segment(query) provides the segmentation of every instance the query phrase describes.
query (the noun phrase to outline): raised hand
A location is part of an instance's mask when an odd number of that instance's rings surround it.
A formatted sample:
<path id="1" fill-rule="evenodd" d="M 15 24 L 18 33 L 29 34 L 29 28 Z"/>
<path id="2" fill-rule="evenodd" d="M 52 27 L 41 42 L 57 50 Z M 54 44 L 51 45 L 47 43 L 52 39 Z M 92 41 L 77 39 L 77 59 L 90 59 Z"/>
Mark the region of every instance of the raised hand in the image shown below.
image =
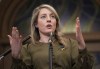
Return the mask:
<path id="1" fill-rule="evenodd" d="M 79 44 L 79 49 L 85 49 L 85 43 L 81 30 L 79 17 L 77 17 L 76 20 L 76 38 Z"/>
<path id="2" fill-rule="evenodd" d="M 20 53 L 22 45 L 22 36 L 20 35 L 18 30 L 17 27 L 13 27 L 12 30 L 12 31 L 11 35 L 8 35 L 11 47 L 12 55 L 14 58 L 20 58 Z"/>

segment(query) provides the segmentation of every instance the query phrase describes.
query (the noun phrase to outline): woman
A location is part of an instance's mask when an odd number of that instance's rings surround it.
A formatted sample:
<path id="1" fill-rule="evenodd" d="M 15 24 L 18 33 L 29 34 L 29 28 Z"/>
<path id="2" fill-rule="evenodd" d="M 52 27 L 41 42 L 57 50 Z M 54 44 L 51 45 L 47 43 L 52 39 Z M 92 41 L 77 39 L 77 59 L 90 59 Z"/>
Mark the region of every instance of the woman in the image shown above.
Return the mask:
<path id="1" fill-rule="evenodd" d="M 31 42 L 28 43 L 23 46 L 22 45 L 22 37 L 19 33 L 17 28 L 15 27 L 12 28 L 12 34 L 10 35 L 8 35 L 11 47 L 13 60 L 13 65 L 12 63 L 11 69 L 49 69 L 49 45 L 50 33 L 52 32 L 53 34 L 51 38 L 51 44 L 53 48 L 52 51 L 53 56 L 52 59 L 53 59 L 52 61 L 53 69 L 92 69 L 93 65 L 93 58 L 87 51 L 85 43 L 81 32 L 80 25 L 79 17 L 77 17 L 76 22 L 76 37 L 77 41 L 72 39 L 67 38 L 59 33 L 59 18 L 57 13 L 53 7 L 49 5 L 43 4 L 36 8 L 33 12 L 31 22 Z"/>

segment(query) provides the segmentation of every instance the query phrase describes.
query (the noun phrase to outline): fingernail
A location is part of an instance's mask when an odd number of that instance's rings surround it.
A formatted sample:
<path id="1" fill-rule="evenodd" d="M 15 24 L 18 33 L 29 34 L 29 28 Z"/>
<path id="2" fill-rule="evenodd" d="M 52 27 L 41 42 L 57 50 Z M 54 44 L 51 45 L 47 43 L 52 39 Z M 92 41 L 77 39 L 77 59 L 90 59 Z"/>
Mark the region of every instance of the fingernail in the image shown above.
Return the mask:
<path id="1" fill-rule="evenodd" d="M 7 35 L 8 37 L 10 36 L 8 35 Z"/>
<path id="2" fill-rule="evenodd" d="M 79 20 L 79 17 L 76 18 Z"/>

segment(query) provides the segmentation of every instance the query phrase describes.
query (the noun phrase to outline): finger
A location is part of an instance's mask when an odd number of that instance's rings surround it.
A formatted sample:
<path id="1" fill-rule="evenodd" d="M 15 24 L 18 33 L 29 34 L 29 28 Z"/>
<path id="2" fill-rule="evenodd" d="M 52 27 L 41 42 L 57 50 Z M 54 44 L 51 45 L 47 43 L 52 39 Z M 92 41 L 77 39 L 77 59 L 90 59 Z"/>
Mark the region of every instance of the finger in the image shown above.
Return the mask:
<path id="1" fill-rule="evenodd" d="M 76 34 L 77 36 L 79 25 L 78 26 L 79 21 L 79 17 L 77 17 L 76 20 Z"/>
<path id="2" fill-rule="evenodd" d="M 12 39 L 11 35 L 7 35 L 9 39 L 10 45 L 12 43 Z"/>
<path id="3" fill-rule="evenodd" d="M 13 27 L 12 30 L 12 37 L 15 38 L 19 38 L 19 33 L 17 29 L 17 27 Z"/>
<path id="4" fill-rule="evenodd" d="M 76 20 L 76 37 L 78 40 L 82 37 L 80 37 L 82 33 L 81 34 L 80 22 L 79 17 L 77 17 Z"/>
<path id="5" fill-rule="evenodd" d="M 13 38 L 9 35 L 7 35 L 9 39 Z"/>
<path id="6" fill-rule="evenodd" d="M 19 38 L 19 33 L 17 27 L 14 27 L 15 37 L 15 38 Z"/>
<path id="7" fill-rule="evenodd" d="M 12 36 L 14 39 L 15 35 L 15 27 L 12 27 Z"/>
<path id="8" fill-rule="evenodd" d="M 80 21 L 78 16 L 76 19 L 76 32 L 81 32 Z"/>
<path id="9" fill-rule="evenodd" d="M 80 27 L 80 21 L 78 16 L 76 19 L 76 28 L 79 27 Z"/>
<path id="10" fill-rule="evenodd" d="M 20 41 L 22 41 L 22 35 L 18 36 L 20 37 Z"/>
<path id="11" fill-rule="evenodd" d="M 20 38 L 19 33 L 19 32 L 16 28 L 16 36 L 15 34 L 16 38 Z"/>

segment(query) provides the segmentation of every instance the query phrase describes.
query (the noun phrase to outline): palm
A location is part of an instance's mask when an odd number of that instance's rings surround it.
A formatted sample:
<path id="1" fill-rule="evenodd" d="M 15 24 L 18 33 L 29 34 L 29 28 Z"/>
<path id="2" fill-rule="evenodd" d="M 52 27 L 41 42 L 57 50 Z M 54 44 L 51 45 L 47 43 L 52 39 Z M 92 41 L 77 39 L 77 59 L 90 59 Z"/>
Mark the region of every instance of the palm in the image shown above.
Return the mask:
<path id="1" fill-rule="evenodd" d="M 22 41 L 21 43 L 22 38 L 19 34 L 19 33 L 16 27 L 13 27 L 12 30 L 12 34 L 10 35 L 8 35 L 11 47 L 12 53 L 14 56 L 18 56 L 20 52 L 21 48 Z"/>
<path id="2" fill-rule="evenodd" d="M 80 22 L 79 17 L 77 17 L 76 22 L 76 38 L 79 44 L 79 49 L 84 49 L 85 48 L 85 44 L 83 36 L 81 30 L 80 26 Z"/>

